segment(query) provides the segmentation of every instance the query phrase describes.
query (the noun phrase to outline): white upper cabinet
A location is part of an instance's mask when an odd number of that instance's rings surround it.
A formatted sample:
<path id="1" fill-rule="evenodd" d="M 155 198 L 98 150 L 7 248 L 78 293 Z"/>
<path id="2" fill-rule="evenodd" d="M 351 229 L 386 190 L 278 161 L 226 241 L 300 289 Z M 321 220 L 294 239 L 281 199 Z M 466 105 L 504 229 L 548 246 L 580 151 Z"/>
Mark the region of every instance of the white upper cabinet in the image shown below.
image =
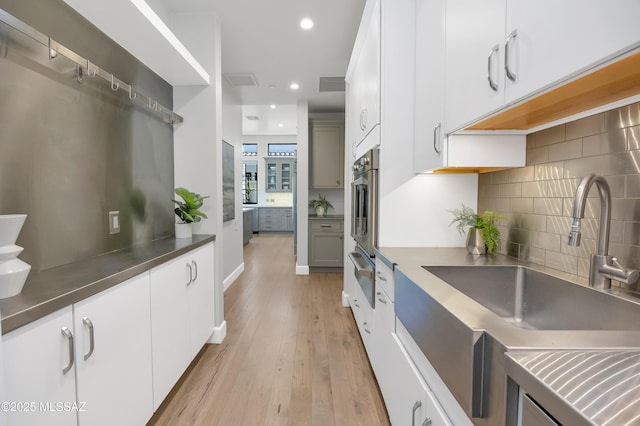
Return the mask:
<path id="1" fill-rule="evenodd" d="M 494 36 L 496 24 L 489 24 L 485 30 L 481 30 L 482 19 L 474 20 L 468 25 L 458 19 L 447 23 L 446 43 L 459 44 L 457 49 L 448 49 L 445 56 L 445 8 L 447 8 L 447 19 L 452 19 L 450 14 L 461 16 L 467 12 L 459 0 L 418 0 L 416 4 L 416 77 L 414 135 L 414 172 L 422 172 L 446 168 L 464 169 L 470 171 L 491 168 L 520 167 L 525 165 L 526 139 L 525 135 L 485 134 L 446 135 L 449 123 L 465 122 L 489 109 L 494 109 L 503 103 L 501 96 L 503 83 L 498 84 L 497 91 L 490 87 L 488 77 L 488 64 L 492 64 L 493 81 L 501 79 L 502 70 L 495 67 L 501 51 L 493 51 L 491 60 L 486 54 L 485 60 L 484 79 L 475 78 L 483 73 L 477 68 L 472 68 L 467 62 L 480 62 L 478 46 L 470 50 L 464 41 L 466 28 L 470 25 L 477 30 Z M 445 77 L 445 61 L 452 72 Z M 503 3 L 492 1 L 498 10 Z M 478 8 L 478 16 L 487 9 Z M 449 50 L 459 56 L 449 57 Z M 448 107 L 445 118 L 445 96 Z M 485 22 L 491 22 L 488 15 Z M 478 7 L 474 1 L 472 7 Z M 445 93 L 444 80 L 447 84 Z"/>
<path id="2" fill-rule="evenodd" d="M 350 86 L 349 93 L 349 103 L 350 131 L 351 143 L 359 144 L 380 121 L 380 2 L 376 0 L 372 7 L 365 9 L 351 60 L 356 62 L 350 65 L 351 73 L 348 73 L 347 82 Z"/>
<path id="3" fill-rule="evenodd" d="M 561 1 L 545 0 L 508 0 L 506 28 L 508 45 L 505 47 L 509 60 L 508 66 L 514 75 L 515 82 L 507 78 L 506 102 L 510 103 L 546 86 L 559 81 L 575 73 L 587 70 L 597 63 L 629 50 L 640 44 L 640 26 L 637 21 L 640 14 L 640 0 L 619 0 L 614 3 L 603 0 L 565 0 Z"/>
<path id="4" fill-rule="evenodd" d="M 443 152 L 443 131 L 445 91 L 444 86 L 445 76 L 444 71 L 445 49 L 445 0 L 417 0 L 416 5 L 416 54 L 415 95 L 414 148 L 414 165 L 415 173 L 442 167 L 444 159 Z"/>
<path id="5" fill-rule="evenodd" d="M 447 0 L 446 21 L 446 83 L 445 132 L 449 133 L 465 127 L 505 107 L 563 83 L 640 46 L 640 28 L 635 20 L 640 14 L 640 2 L 636 0 L 621 0 L 614 5 L 604 0 L 569 0 L 560 2 L 548 0 L 489 0 L 481 2 L 469 0 Z"/>
<path id="6" fill-rule="evenodd" d="M 445 84 L 446 98 L 444 129 L 446 133 L 457 129 L 479 117 L 502 106 L 504 102 L 504 54 L 503 47 L 505 27 L 506 0 L 487 0 L 482 2 L 471 0 L 447 0 L 446 19 L 446 80 Z"/>

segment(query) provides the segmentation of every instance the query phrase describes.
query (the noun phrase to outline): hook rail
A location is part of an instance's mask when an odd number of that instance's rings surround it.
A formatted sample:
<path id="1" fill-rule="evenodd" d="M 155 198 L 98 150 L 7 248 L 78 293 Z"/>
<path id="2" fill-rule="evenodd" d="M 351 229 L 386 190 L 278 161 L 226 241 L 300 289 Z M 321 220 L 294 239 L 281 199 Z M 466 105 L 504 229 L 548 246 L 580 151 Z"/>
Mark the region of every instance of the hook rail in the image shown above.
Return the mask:
<path id="1" fill-rule="evenodd" d="M 166 115 L 170 124 L 180 123 L 184 121 L 183 117 L 154 100 L 149 96 L 145 95 L 131 85 L 117 78 L 111 73 L 106 71 L 94 64 L 88 59 L 81 56 L 56 41 L 50 37 L 43 34 L 1 9 L 0 10 L 0 20 L 13 28 L 47 47 L 49 59 L 52 60 L 62 55 L 76 64 L 76 80 L 81 83 L 84 81 L 84 77 L 100 77 L 110 83 L 110 86 L 113 91 L 123 90 L 128 93 L 129 100 L 148 104 L 148 108 Z"/>

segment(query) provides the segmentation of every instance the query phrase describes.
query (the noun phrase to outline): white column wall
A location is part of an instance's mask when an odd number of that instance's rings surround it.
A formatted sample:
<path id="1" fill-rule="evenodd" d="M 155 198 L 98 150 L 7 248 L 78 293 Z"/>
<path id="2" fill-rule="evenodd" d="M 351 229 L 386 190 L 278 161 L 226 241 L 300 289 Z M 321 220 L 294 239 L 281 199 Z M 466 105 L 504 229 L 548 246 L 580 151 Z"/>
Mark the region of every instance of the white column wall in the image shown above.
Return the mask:
<path id="1" fill-rule="evenodd" d="M 210 218 L 194 225 L 194 233 L 216 234 L 214 263 L 215 273 L 215 329 L 224 329 L 223 267 L 222 256 L 225 250 L 225 243 L 222 221 L 222 100 L 221 65 L 221 42 L 220 25 L 215 16 L 204 13 L 196 14 L 173 14 L 169 24 L 177 36 L 211 76 L 211 84 L 207 86 L 186 86 L 174 87 L 174 110 L 184 117 L 184 122 L 174 128 L 174 143 L 175 187 L 183 186 L 193 191 L 210 197 L 203 206 L 203 210 Z"/>

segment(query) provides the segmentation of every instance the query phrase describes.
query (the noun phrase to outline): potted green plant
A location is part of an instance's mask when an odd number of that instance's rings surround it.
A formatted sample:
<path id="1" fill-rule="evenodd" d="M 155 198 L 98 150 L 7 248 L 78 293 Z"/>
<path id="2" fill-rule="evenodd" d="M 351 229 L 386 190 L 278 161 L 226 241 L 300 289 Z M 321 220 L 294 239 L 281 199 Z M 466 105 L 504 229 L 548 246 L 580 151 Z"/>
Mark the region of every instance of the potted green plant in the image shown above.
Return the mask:
<path id="1" fill-rule="evenodd" d="M 196 193 L 190 191 L 185 188 L 180 187 L 175 189 L 175 193 L 181 197 L 183 201 L 172 200 L 178 206 L 174 209 L 175 215 L 179 218 L 181 222 L 177 222 L 175 227 L 176 233 L 176 238 L 192 238 L 192 223 L 201 221 L 203 217 L 208 219 L 207 215 L 199 210 L 208 196 L 202 196 Z"/>
<path id="2" fill-rule="evenodd" d="M 312 207 L 316 211 L 316 215 L 322 217 L 326 211 L 327 213 L 329 208 L 333 208 L 332 204 L 323 196 L 320 193 L 317 199 L 313 199 L 309 201 L 309 207 Z"/>
<path id="3" fill-rule="evenodd" d="M 466 246 L 469 253 L 478 255 L 483 254 L 488 254 L 493 255 L 500 247 L 501 243 L 499 230 L 495 224 L 496 220 L 505 219 L 505 216 L 499 214 L 492 210 L 486 210 L 481 214 L 476 214 L 473 209 L 463 204 L 461 208 L 448 211 L 453 214 L 454 218 L 450 224 L 451 225 L 455 223 L 458 230 L 461 234 L 464 234 L 465 228 L 469 228 L 467 235 L 467 239 Z"/>

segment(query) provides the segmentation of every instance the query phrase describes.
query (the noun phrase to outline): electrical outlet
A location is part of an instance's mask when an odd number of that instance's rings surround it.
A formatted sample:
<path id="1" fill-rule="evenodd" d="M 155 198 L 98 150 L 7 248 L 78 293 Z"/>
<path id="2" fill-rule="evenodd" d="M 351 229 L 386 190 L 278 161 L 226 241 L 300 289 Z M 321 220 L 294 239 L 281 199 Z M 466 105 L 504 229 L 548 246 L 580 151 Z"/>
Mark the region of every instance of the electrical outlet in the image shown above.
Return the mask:
<path id="1" fill-rule="evenodd" d="M 110 212 L 109 213 L 109 233 L 111 234 L 115 234 L 120 232 L 119 211 L 112 211 Z"/>

